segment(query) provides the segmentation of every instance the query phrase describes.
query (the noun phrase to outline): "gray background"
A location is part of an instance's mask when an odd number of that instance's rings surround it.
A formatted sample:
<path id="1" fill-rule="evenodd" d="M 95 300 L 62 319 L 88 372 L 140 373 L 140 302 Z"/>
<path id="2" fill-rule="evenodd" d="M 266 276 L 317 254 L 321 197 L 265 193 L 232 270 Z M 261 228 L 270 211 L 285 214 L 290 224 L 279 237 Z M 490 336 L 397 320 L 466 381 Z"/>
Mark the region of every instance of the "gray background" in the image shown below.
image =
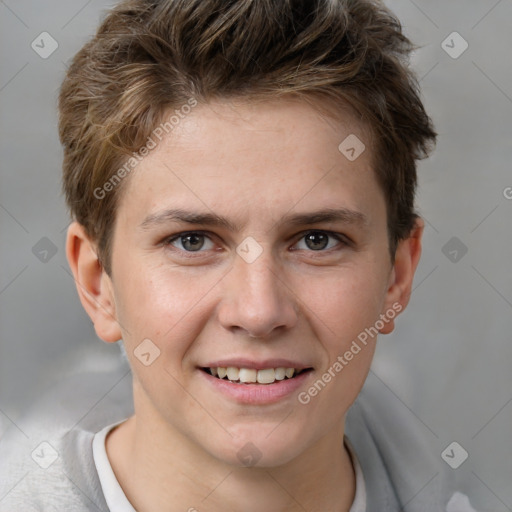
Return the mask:
<path id="1" fill-rule="evenodd" d="M 417 273 L 412 300 L 406 313 L 398 319 L 396 332 L 380 338 L 372 372 L 399 400 L 421 426 L 437 458 L 452 441 L 457 441 L 469 454 L 468 460 L 455 471 L 463 492 L 472 493 L 473 506 L 479 510 L 512 511 L 512 342 L 512 239 L 510 225 L 512 214 L 512 143 L 511 130 L 512 102 L 512 0 L 388 0 L 388 4 L 400 18 L 408 35 L 420 48 L 413 55 L 412 64 L 420 79 L 424 101 L 439 133 L 438 147 L 430 159 L 420 163 L 419 209 L 427 222 L 422 259 Z M 117 344 L 107 345 L 96 338 L 92 324 L 81 308 L 64 254 L 65 229 L 69 221 L 60 192 L 61 150 L 58 142 L 56 100 L 67 62 L 95 30 L 103 10 L 114 2 L 74 0 L 62 1 L 0 0 L 0 241 L 0 436 L 10 424 L 21 424 L 24 412 L 61 378 L 88 370 L 114 372 L 124 365 Z M 30 46 L 43 30 L 49 32 L 59 45 L 53 54 L 44 60 Z M 91 388 L 91 404 L 95 404 L 110 392 L 119 379 Z M 453 32 L 457 31 L 470 47 L 456 59 L 443 50 L 443 40 L 457 52 L 461 44 Z M 45 236 L 58 252 L 45 255 L 37 247 L 51 248 Z"/>

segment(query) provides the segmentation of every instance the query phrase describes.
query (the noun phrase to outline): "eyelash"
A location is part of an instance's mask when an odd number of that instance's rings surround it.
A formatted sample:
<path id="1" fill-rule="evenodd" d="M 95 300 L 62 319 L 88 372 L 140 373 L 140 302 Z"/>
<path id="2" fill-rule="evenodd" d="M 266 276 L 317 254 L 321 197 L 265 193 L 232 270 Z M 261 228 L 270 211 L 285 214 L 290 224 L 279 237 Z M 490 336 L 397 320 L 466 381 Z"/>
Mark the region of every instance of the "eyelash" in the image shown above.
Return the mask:
<path id="1" fill-rule="evenodd" d="M 193 258 L 200 257 L 206 251 L 202 250 L 194 251 L 189 251 L 171 246 L 173 242 L 188 235 L 199 235 L 204 236 L 212 241 L 209 232 L 199 230 L 197 231 L 188 231 L 179 233 L 166 238 L 162 243 L 165 247 L 172 247 L 172 249 L 185 254 L 187 258 Z M 309 230 L 300 233 L 300 236 L 295 244 L 304 239 L 306 235 L 313 233 L 321 233 L 333 238 L 343 246 L 346 247 L 350 245 L 350 241 L 345 236 L 331 231 L 323 230 Z M 333 250 L 339 250 L 342 248 L 335 249 L 335 247 L 316 251 L 312 250 L 307 250 L 307 252 L 314 253 L 329 253 Z"/>

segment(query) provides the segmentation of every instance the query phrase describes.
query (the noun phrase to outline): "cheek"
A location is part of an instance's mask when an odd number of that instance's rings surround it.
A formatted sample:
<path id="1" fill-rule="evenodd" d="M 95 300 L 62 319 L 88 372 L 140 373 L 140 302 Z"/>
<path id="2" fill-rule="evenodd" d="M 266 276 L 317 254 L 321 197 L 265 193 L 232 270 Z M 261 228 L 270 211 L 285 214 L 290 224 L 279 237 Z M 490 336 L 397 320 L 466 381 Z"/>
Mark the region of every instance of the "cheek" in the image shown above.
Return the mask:
<path id="1" fill-rule="evenodd" d="M 154 342 L 163 353 L 168 353 L 171 357 L 170 361 L 180 361 L 182 356 L 202 327 L 201 319 L 205 314 L 208 293 L 219 279 L 218 275 L 212 276 L 210 272 L 194 276 L 192 272 L 172 269 L 163 264 L 158 266 L 144 265 L 132 267 L 127 260 L 120 268 L 123 273 L 119 272 L 118 298 L 116 302 L 118 318 L 122 326 L 125 343 L 133 349 L 143 339 L 148 338 Z M 137 267 L 136 271 L 130 270 Z"/>
<path id="2" fill-rule="evenodd" d="M 311 279 L 306 287 L 303 283 L 300 295 L 304 304 L 303 310 L 314 329 L 316 338 L 320 341 L 324 354 L 321 371 L 318 376 L 326 385 L 324 390 L 321 383 L 311 390 L 311 398 L 322 389 L 323 399 L 316 402 L 313 407 L 323 410 L 335 405 L 331 412 L 342 411 L 352 403 L 363 384 L 369 370 L 375 349 L 377 333 L 374 327 L 379 317 L 384 297 L 383 277 L 365 267 L 366 272 L 352 268 L 345 268 L 319 278 Z M 309 281 L 300 280 L 304 283 Z"/>
<path id="3" fill-rule="evenodd" d="M 319 338 L 326 340 L 332 350 L 342 348 L 367 327 L 374 324 L 379 315 L 384 298 L 385 292 L 383 277 L 379 275 L 369 265 L 362 267 L 350 267 L 340 268 L 327 273 L 305 276 L 299 276 L 296 281 L 294 287 L 303 305 L 303 310 L 312 324 L 317 326 L 323 334 L 318 333 Z"/>
<path id="4" fill-rule="evenodd" d="M 314 328 L 316 337 L 321 343 L 324 356 L 315 381 L 298 396 L 299 401 L 312 416 L 324 418 L 325 424 L 323 428 L 327 430 L 341 419 L 356 398 L 362 387 L 369 371 L 375 350 L 376 332 L 371 329 L 379 317 L 383 294 L 380 279 L 370 273 L 366 273 L 364 279 L 355 273 L 345 273 L 339 272 L 319 281 L 313 286 L 308 288 L 308 294 L 300 293 L 304 298 L 304 310 L 308 316 L 308 321 Z"/>

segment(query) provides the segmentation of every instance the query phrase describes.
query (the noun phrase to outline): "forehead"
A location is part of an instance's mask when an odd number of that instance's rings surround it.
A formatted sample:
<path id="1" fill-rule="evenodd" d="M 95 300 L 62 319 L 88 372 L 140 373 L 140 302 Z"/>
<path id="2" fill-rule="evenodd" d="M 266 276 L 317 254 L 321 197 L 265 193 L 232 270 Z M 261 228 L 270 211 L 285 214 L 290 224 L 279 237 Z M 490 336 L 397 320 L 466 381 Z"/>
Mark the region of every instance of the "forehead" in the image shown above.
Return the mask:
<path id="1" fill-rule="evenodd" d="M 339 117 L 327 116 L 306 101 L 295 99 L 260 101 L 219 101 L 197 106 L 175 124 L 172 130 L 142 161 L 130 177 L 118 208 L 126 214 L 147 216 L 169 207 L 188 209 L 191 205 L 204 211 L 221 209 L 226 213 L 236 210 L 238 215 L 251 213 L 263 216 L 273 213 L 281 216 L 297 206 L 304 210 L 322 203 L 324 207 L 358 210 L 371 209 L 368 199 L 379 200 L 379 191 L 372 165 L 373 151 L 370 133 L 347 112 L 340 112 Z"/>

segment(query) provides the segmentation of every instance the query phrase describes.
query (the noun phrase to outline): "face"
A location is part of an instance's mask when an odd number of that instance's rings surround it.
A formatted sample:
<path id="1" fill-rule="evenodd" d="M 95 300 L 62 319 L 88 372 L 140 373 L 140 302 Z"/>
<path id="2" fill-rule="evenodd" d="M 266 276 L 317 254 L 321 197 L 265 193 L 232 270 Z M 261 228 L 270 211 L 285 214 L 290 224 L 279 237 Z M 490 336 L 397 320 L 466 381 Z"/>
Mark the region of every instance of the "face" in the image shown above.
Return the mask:
<path id="1" fill-rule="evenodd" d="M 239 465 L 244 455 L 259 459 L 257 465 L 274 466 L 295 459 L 333 432 L 342 432 L 345 413 L 356 397 L 368 373 L 375 345 L 375 329 L 386 330 L 385 315 L 393 317 L 401 308 L 392 292 L 395 273 L 389 257 L 385 200 L 372 168 L 370 143 L 363 129 L 347 115 L 336 122 L 327 119 L 305 101 L 289 100 L 279 102 L 245 103 L 218 102 L 195 107 L 138 166 L 128 179 L 118 210 L 112 244 L 111 292 L 117 320 L 134 373 L 137 415 L 162 423 L 170 434 L 182 437 L 214 458 Z M 351 133 L 367 144 L 364 152 L 352 162 L 337 147 Z M 213 374 L 227 367 L 233 379 L 270 381 L 274 383 L 234 383 Z M 295 368 L 295 375 L 288 379 L 281 368 Z"/>

